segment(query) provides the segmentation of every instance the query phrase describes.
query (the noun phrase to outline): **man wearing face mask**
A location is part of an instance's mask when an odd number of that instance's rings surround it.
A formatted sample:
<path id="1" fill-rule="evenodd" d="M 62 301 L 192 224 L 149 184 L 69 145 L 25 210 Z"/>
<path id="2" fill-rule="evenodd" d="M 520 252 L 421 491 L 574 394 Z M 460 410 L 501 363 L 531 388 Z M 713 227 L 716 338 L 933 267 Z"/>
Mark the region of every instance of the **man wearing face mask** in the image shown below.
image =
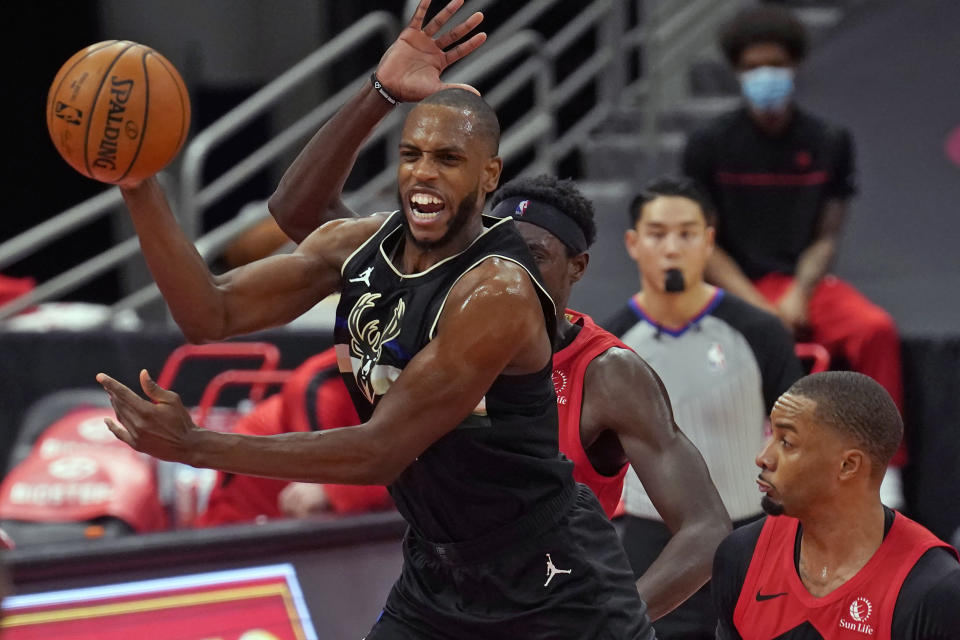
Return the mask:
<path id="1" fill-rule="evenodd" d="M 624 236 L 627 250 L 639 267 L 642 289 L 604 326 L 640 355 L 658 373 L 667 389 L 678 425 L 701 452 L 735 528 L 760 516 L 751 461 L 764 440 L 765 418 L 777 397 L 802 375 L 789 334 L 773 316 L 702 280 L 704 268 L 714 247 L 714 212 L 708 200 L 689 178 L 659 178 L 646 185 L 630 208 L 631 225 Z M 645 574 L 672 536 L 635 472 L 626 475 L 624 498 L 626 511 L 623 543 L 636 577 Z M 711 608 L 709 584 L 665 617 L 655 621 L 658 639 L 712 639 L 718 621 Z"/>
<path id="2" fill-rule="evenodd" d="M 828 273 L 836 255 L 849 199 L 855 193 L 853 147 L 849 131 L 832 125 L 798 107 L 794 100 L 795 71 L 807 52 L 807 40 L 802 24 L 787 9 L 766 5 L 743 10 L 720 32 L 720 48 L 738 75 L 744 99 L 744 107 L 723 116 L 691 136 L 683 156 L 683 172 L 705 187 L 718 209 L 717 247 L 706 268 L 706 279 L 757 306 L 775 313 L 799 340 L 822 343 L 833 357 L 882 384 L 902 411 L 903 405 L 899 336 L 891 317 L 850 285 Z M 906 460 L 902 447 L 891 463 L 883 495 L 890 507 L 902 507 L 898 469 Z"/>

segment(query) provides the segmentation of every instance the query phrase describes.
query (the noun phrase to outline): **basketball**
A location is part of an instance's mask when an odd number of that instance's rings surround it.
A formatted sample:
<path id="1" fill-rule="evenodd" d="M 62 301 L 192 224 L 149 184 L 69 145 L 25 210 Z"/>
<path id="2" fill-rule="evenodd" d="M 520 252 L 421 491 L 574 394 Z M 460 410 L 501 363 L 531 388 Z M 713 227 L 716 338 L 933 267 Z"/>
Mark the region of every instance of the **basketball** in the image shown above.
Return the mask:
<path id="1" fill-rule="evenodd" d="M 173 65 L 159 53 L 147 46 L 124 40 L 110 40 L 91 45 L 73 55 L 59 70 L 49 90 L 46 108 L 46 123 L 51 138 L 60 155 L 81 174 L 102 182 L 120 185 L 136 183 L 160 171 L 172 161 L 184 143 L 189 130 L 190 114 L 189 97 L 182 79 Z"/>

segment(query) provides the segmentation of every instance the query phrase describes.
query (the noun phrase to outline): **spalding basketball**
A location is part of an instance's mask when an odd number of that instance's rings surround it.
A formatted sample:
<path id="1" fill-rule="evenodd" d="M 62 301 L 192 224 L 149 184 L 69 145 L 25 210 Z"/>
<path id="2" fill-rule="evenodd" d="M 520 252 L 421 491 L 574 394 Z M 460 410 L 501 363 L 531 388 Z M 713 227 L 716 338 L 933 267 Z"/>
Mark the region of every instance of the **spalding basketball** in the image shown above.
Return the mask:
<path id="1" fill-rule="evenodd" d="M 46 109 L 47 128 L 59 153 L 77 171 L 95 180 L 119 185 L 136 183 L 160 171 L 176 156 L 188 134 L 190 115 L 189 97 L 179 73 L 167 59 L 149 47 L 129 41 L 110 40 L 89 46 L 72 56 L 57 73 L 49 90 Z"/>

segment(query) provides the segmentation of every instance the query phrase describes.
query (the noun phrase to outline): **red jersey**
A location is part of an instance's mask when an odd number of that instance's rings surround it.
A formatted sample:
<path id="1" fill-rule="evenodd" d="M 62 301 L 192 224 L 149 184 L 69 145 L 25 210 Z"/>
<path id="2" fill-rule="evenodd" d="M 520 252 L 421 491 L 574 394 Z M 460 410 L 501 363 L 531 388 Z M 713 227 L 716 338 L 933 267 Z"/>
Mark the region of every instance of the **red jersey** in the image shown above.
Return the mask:
<path id="1" fill-rule="evenodd" d="M 255 435 L 269 435 L 281 433 L 335 428 L 361 424 L 336 364 L 334 349 L 328 349 L 302 363 L 285 383 L 282 391 L 266 399 L 234 425 L 233 432 Z M 288 481 L 219 472 L 207 509 L 198 518 L 199 527 L 252 521 L 259 516 L 274 518 L 284 517 L 278 506 L 279 493 L 287 486 Z M 386 508 L 393 504 L 384 486 L 323 485 L 332 511 L 339 513 L 356 513 Z"/>
<path id="2" fill-rule="evenodd" d="M 904 580 L 924 553 L 934 547 L 950 547 L 920 525 L 896 512 L 894 521 L 881 545 L 868 562 L 856 575 L 834 591 L 822 597 L 813 597 L 802 584 L 795 565 L 795 543 L 799 520 L 784 516 L 767 518 L 760 533 L 733 615 L 734 625 L 744 640 L 786 637 L 788 632 L 804 625 L 812 626 L 823 638 L 841 640 L 890 640 L 894 609 Z"/>
<path id="3" fill-rule="evenodd" d="M 601 328 L 587 315 L 569 309 L 565 312 L 568 320 L 582 327 L 575 339 L 567 346 L 553 355 L 553 380 L 556 392 L 559 418 L 559 448 L 574 464 L 574 479 L 589 486 L 597 496 L 607 516 L 612 517 L 620 501 L 624 479 L 628 467 L 627 463 L 613 476 L 602 475 L 593 467 L 583 447 L 580 432 L 580 424 L 583 394 L 583 384 L 587 367 L 594 358 L 614 347 L 630 349 L 612 334 Z"/>

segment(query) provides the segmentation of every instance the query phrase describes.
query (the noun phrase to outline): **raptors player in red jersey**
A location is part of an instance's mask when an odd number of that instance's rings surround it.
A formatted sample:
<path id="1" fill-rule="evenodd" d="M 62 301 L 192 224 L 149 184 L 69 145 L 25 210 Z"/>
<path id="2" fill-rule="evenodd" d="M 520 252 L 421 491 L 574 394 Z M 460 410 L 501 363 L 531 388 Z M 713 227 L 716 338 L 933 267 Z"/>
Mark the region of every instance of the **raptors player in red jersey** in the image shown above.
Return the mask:
<path id="1" fill-rule="evenodd" d="M 719 619 L 717 638 L 724 640 L 817 640 L 955 640 L 960 638 L 960 571 L 956 551 L 918 524 L 880 503 L 880 487 L 887 465 L 901 442 L 903 425 L 892 398 L 876 381 L 862 374 L 847 371 L 818 373 L 800 379 L 778 399 L 771 414 L 772 436 L 757 458 L 762 507 L 771 516 L 736 530 L 719 546 L 714 564 L 712 591 Z"/>
<path id="2" fill-rule="evenodd" d="M 518 178 L 502 186 L 492 197 L 493 216 L 514 218 L 531 251 L 558 312 L 558 328 L 554 351 L 554 381 L 557 393 L 561 451 L 574 462 L 574 478 L 592 488 L 608 515 L 612 515 L 619 501 L 628 464 L 632 465 L 673 534 L 669 544 L 636 585 L 654 620 L 672 610 L 703 585 L 709 577 L 711 559 L 718 543 L 730 530 L 730 521 L 699 452 L 676 426 L 667 394 L 656 373 L 620 340 L 594 323 L 589 316 L 566 308 L 572 285 L 582 278 L 588 262 L 588 250 L 596 235 L 592 204 L 577 190 L 572 181 L 543 176 Z"/>

